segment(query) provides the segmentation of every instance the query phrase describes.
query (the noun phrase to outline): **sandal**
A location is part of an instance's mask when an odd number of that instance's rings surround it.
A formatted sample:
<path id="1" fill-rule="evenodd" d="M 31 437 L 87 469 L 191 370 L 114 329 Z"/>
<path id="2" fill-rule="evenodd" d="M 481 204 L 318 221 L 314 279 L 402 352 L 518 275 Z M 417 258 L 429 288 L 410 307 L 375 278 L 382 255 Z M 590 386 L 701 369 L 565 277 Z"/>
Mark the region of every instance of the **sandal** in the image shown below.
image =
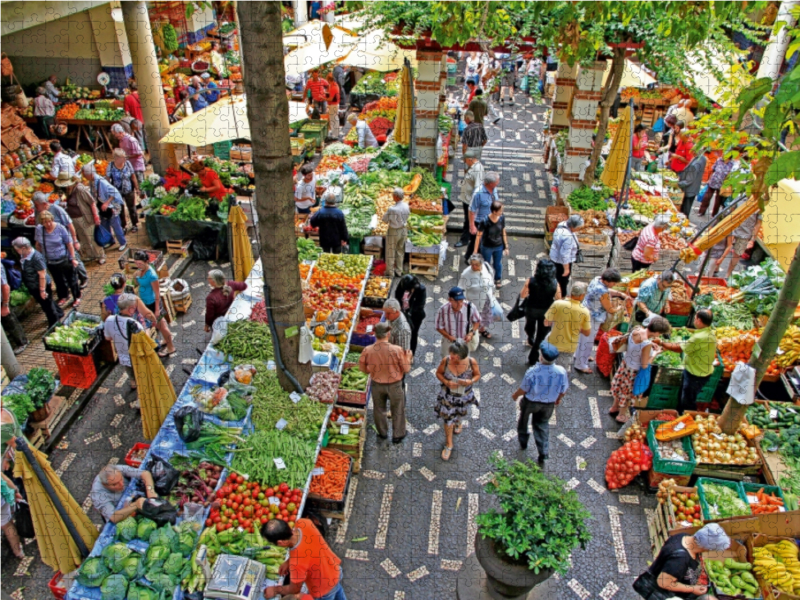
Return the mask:
<path id="1" fill-rule="evenodd" d="M 483 330 L 485 331 L 479 331 L 480 336 L 485 338 L 486 339 L 492 339 L 492 334 L 487 331 Z"/>
<path id="2" fill-rule="evenodd" d="M 461 422 L 460 422 L 455 426 L 454 431 L 455 434 L 460 434 L 462 431 L 463 427 L 463 423 Z"/>
<path id="3" fill-rule="evenodd" d="M 106 259 L 104 258 L 102 258 L 98 260 L 98 264 L 101 265 L 107 264 L 106 263 Z"/>
<path id="4" fill-rule="evenodd" d="M 584 370 L 582 369 L 574 368 L 575 371 L 580 373 L 587 374 L 591 374 L 594 372 L 590 369 Z"/>
<path id="5" fill-rule="evenodd" d="M 443 461 L 448 461 L 450 458 L 453 447 L 447 447 L 445 446 L 442 451 L 441 457 Z"/>
<path id="6" fill-rule="evenodd" d="M 178 349 L 173 349 L 171 352 L 165 349 L 157 352 L 158 356 L 162 358 L 166 358 L 176 353 Z"/>

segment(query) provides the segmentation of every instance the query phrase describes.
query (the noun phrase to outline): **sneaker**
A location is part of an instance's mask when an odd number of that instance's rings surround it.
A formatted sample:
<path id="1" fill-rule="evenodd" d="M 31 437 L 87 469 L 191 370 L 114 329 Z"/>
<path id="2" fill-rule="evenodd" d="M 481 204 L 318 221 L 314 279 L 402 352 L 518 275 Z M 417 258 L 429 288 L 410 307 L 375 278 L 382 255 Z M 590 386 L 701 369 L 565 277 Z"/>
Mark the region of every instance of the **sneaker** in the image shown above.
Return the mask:
<path id="1" fill-rule="evenodd" d="M 28 347 L 28 343 L 27 343 L 20 346 L 13 350 L 14 355 L 18 355 L 25 351 Z"/>
<path id="2" fill-rule="evenodd" d="M 494 119 L 492 123 L 495 124 L 496 124 L 500 121 L 500 117 L 496 117 L 498 118 Z"/>
<path id="3" fill-rule="evenodd" d="M 89 281 L 87 280 L 81 283 L 80 284 L 80 289 L 84 289 L 89 286 Z"/>
<path id="4" fill-rule="evenodd" d="M 120 246 L 117 250 L 120 252 L 124 252 L 127 248 L 127 244 Z"/>
<path id="5" fill-rule="evenodd" d="M 137 233 L 138 231 L 138 226 L 133 226 L 130 231 L 132 232 L 130 233 Z"/>

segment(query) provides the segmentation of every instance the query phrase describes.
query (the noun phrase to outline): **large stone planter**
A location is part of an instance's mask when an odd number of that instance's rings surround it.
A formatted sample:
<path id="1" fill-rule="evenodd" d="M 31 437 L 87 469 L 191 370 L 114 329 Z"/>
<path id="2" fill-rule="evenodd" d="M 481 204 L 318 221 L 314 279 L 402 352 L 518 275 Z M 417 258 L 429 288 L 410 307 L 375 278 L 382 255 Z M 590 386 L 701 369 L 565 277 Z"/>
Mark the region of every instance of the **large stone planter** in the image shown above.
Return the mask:
<path id="1" fill-rule="evenodd" d="M 543 570 L 536 574 L 526 566 L 516 564 L 508 562 L 498 555 L 493 540 L 484 538 L 477 532 L 475 540 L 475 555 L 486 573 L 488 590 L 490 595 L 497 600 L 524 597 L 536 586 L 554 575 L 552 570 Z"/>

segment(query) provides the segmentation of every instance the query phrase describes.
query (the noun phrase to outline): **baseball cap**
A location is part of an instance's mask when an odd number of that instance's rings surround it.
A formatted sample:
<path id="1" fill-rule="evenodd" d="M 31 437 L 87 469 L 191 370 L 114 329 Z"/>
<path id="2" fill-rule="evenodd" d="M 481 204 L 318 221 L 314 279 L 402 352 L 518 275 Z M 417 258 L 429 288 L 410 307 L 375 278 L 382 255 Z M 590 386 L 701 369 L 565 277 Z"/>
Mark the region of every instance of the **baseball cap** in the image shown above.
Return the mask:
<path id="1" fill-rule="evenodd" d="M 557 359 L 559 355 L 558 349 L 552 344 L 548 342 L 543 342 L 540 346 L 540 352 L 545 361 L 551 362 Z"/>
<path id="2" fill-rule="evenodd" d="M 448 294 L 449 298 L 456 300 L 465 300 L 465 294 L 463 289 L 457 286 L 450 289 Z"/>
<path id="3" fill-rule="evenodd" d="M 210 74 L 207 72 L 206 72 L 201 75 L 202 80 L 203 79 L 210 79 Z"/>

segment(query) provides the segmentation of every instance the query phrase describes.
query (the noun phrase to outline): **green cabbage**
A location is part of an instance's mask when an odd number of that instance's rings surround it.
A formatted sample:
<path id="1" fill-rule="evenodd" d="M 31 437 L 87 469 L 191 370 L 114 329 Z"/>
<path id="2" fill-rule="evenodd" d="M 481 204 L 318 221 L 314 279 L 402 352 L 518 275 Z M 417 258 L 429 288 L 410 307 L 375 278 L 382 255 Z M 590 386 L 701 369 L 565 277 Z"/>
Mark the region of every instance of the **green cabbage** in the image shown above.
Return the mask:
<path id="1" fill-rule="evenodd" d="M 158 591 L 169 591 L 173 589 L 179 580 L 165 573 L 157 573 L 149 572 L 146 576 L 147 580 L 152 584 L 152 587 Z"/>
<path id="2" fill-rule="evenodd" d="M 141 540 L 148 541 L 153 531 L 157 530 L 157 526 L 155 522 L 146 518 L 144 518 L 139 521 L 137 528 L 137 533 L 136 537 Z"/>
<path id="3" fill-rule="evenodd" d="M 195 544 L 196 536 L 191 532 L 187 531 L 183 531 L 174 538 L 171 547 L 171 551 L 187 556 L 192 552 Z"/>
<path id="4" fill-rule="evenodd" d="M 124 543 L 115 543 L 109 545 L 103 549 L 101 555 L 105 560 L 106 566 L 114 573 L 118 573 L 122 570 L 124 561 L 129 557 L 132 552 Z"/>
<path id="5" fill-rule="evenodd" d="M 174 575 L 178 574 L 181 570 L 184 564 L 184 560 L 181 554 L 177 552 L 171 553 L 169 557 L 165 562 L 163 566 L 163 571 L 170 575 Z"/>
<path id="6" fill-rule="evenodd" d="M 152 569 L 155 566 L 160 567 L 170 557 L 170 552 L 167 547 L 156 545 L 151 545 L 148 549 L 146 554 L 145 563 L 147 567 Z"/>
<path id="7" fill-rule="evenodd" d="M 170 548 L 173 540 L 177 535 L 171 526 L 168 524 L 152 532 L 149 538 L 150 545 L 164 546 L 165 547 Z"/>
<path id="8" fill-rule="evenodd" d="M 129 557 L 124 560 L 122 564 L 122 568 L 120 574 L 124 575 L 128 580 L 132 580 L 139 576 L 143 568 L 142 557 L 136 553 L 132 553 Z"/>
<path id="9" fill-rule="evenodd" d="M 128 517 L 116 525 L 116 529 L 118 538 L 127 542 L 133 540 L 137 535 L 137 520 L 133 517 Z"/>
<path id="10" fill-rule="evenodd" d="M 100 586 L 105 578 L 110 574 L 108 569 L 104 563 L 102 557 L 90 557 L 81 566 L 78 572 L 77 581 L 82 585 L 89 587 L 96 587 Z"/>
<path id="11" fill-rule="evenodd" d="M 122 574 L 110 575 L 105 579 L 101 587 L 102 596 L 103 600 L 125 600 L 127 591 L 128 583 L 127 579 Z"/>
<path id="12" fill-rule="evenodd" d="M 159 594 L 149 588 L 131 583 L 128 590 L 127 600 L 159 600 Z"/>

